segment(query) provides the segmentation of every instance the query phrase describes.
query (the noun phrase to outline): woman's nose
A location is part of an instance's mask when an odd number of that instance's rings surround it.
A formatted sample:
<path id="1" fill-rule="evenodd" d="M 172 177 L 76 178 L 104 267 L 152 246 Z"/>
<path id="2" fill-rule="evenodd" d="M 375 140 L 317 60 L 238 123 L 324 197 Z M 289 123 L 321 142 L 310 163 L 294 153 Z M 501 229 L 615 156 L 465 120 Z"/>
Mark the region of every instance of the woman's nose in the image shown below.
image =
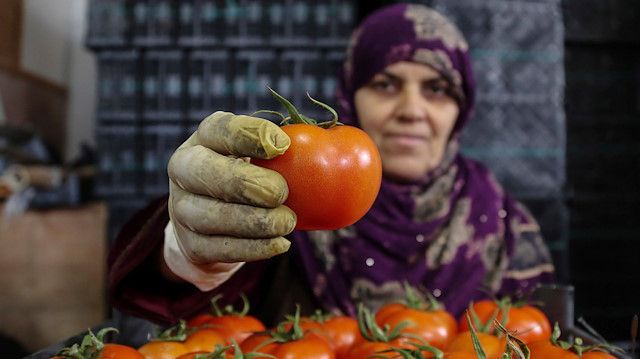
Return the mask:
<path id="1" fill-rule="evenodd" d="M 423 97 L 418 89 L 408 88 L 402 91 L 399 97 L 397 105 L 397 112 L 400 119 L 407 121 L 417 121 L 426 119 L 427 113 L 427 108 L 426 99 Z"/>

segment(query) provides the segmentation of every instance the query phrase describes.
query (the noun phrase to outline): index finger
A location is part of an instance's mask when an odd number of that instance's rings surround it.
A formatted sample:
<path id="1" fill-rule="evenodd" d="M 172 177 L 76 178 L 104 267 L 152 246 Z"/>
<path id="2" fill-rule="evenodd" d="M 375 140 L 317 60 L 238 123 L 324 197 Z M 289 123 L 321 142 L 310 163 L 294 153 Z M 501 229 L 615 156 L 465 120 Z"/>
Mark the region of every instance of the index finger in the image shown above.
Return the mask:
<path id="1" fill-rule="evenodd" d="M 196 133 L 182 146 L 202 145 L 224 155 L 233 155 L 241 157 L 249 157 L 265 159 L 269 159 L 282 154 L 287 150 L 291 142 L 287 134 L 278 126 L 272 122 L 264 119 L 250 116 L 238 115 L 229 112 L 217 111 L 206 118 L 201 122 Z"/>

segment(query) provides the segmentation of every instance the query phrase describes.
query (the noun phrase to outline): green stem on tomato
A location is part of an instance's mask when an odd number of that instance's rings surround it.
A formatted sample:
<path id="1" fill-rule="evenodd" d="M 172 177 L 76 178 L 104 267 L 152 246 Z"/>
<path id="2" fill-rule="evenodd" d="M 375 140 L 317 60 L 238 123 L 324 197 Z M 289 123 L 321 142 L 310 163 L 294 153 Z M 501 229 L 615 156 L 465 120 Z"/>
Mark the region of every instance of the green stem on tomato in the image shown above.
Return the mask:
<path id="1" fill-rule="evenodd" d="M 316 120 L 304 115 L 300 114 L 293 104 L 287 100 L 271 88 L 268 87 L 269 90 L 280 103 L 284 106 L 290 116 L 286 118 L 281 114 L 274 111 L 263 110 L 254 112 L 254 114 L 259 113 L 265 113 L 276 114 L 283 119 L 282 123 L 286 124 L 289 119 L 295 124 L 307 124 L 320 127 L 326 129 L 343 124 L 339 122 L 337 113 L 333 108 L 326 104 L 314 99 L 307 92 L 307 95 L 312 102 L 324 108 L 333 114 L 333 120 L 319 123 Z"/>

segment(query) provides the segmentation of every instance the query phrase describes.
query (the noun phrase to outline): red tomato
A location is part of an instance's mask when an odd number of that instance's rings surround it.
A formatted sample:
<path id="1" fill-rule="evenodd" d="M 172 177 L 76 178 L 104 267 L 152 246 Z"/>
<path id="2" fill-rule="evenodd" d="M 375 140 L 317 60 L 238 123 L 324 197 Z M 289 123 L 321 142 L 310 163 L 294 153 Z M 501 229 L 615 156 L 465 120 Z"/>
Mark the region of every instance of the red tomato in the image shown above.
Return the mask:
<path id="1" fill-rule="evenodd" d="M 552 340 L 546 339 L 548 340 L 540 340 L 529 343 L 527 345 L 530 351 L 530 359 L 556 358 L 561 359 L 615 359 L 615 356 L 606 352 L 589 348 L 582 347 L 585 352 L 580 356 L 572 351 L 577 349 L 575 344 L 566 349 L 553 344 Z"/>
<path id="2" fill-rule="evenodd" d="M 195 352 L 190 352 L 176 357 L 176 359 L 195 359 L 196 357 L 196 355 L 204 354 L 208 354 L 211 352 L 203 351 L 193 351 Z"/>
<path id="3" fill-rule="evenodd" d="M 254 333 L 245 339 L 240 345 L 240 350 L 244 353 L 249 353 L 258 351 L 263 353 L 271 351 L 277 344 L 273 342 L 266 344 L 263 343 L 272 338 L 270 335 L 262 333 Z"/>
<path id="4" fill-rule="evenodd" d="M 103 328 L 95 336 L 90 330 L 88 335 L 85 336 L 81 344 L 75 344 L 71 347 L 62 349 L 59 353 L 59 355 L 54 356 L 50 359 L 60 359 L 68 357 L 70 352 L 83 353 L 91 353 L 91 357 L 95 359 L 146 359 L 140 352 L 133 348 L 125 345 L 110 343 L 103 343 L 103 338 L 106 333 L 112 331 L 118 331 L 114 328 Z M 101 352 L 97 353 L 98 346 L 102 346 Z"/>
<path id="5" fill-rule="evenodd" d="M 315 359 L 336 359 L 334 351 L 326 341 L 315 335 L 306 334 L 302 338 L 283 342 L 272 342 L 264 344 L 267 340 L 273 339 L 271 335 L 260 333 L 254 333 L 243 342 L 240 346 L 240 350 L 246 354 L 255 352 L 273 355 L 277 359 L 300 359 L 304 358 Z"/>
<path id="6" fill-rule="evenodd" d="M 178 341 L 168 341 L 160 340 L 158 341 L 150 341 L 140 347 L 138 350 L 143 355 L 145 359 L 174 359 L 179 356 L 191 352 L 187 348 L 182 342 Z"/>
<path id="7" fill-rule="evenodd" d="M 551 358 L 556 359 L 579 359 L 578 355 L 568 350 L 553 345 L 550 340 L 546 339 L 547 340 L 539 340 L 526 344 L 530 351 L 530 359 L 547 359 Z"/>
<path id="8" fill-rule="evenodd" d="M 354 343 L 363 339 L 360 332 L 357 320 L 351 317 L 345 316 L 334 316 L 321 323 L 323 329 L 332 340 L 333 345 L 332 346 L 336 354 L 336 358 L 342 358 L 346 352 Z"/>
<path id="9" fill-rule="evenodd" d="M 356 127 L 338 125 L 327 129 L 307 124 L 283 125 L 282 130 L 291 138 L 291 145 L 284 154 L 269 160 L 251 159 L 254 164 L 277 171 L 285 178 L 289 188 L 289 195 L 284 204 L 291 208 L 297 215 L 297 230 L 332 230 L 345 227 L 354 223 L 367 213 L 377 196 L 381 184 L 382 170 L 380 155 L 373 141 L 365 132 Z"/>
<path id="10" fill-rule="evenodd" d="M 185 339 L 183 343 L 187 349 L 187 350 L 191 352 L 200 351 L 212 352 L 217 344 L 224 345 L 225 343 L 225 337 L 217 329 L 205 327 L 200 329 L 199 329 L 192 333 Z"/>
<path id="11" fill-rule="evenodd" d="M 263 323 L 255 317 L 247 315 L 241 316 L 231 314 L 223 315 L 219 317 L 214 317 L 208 320 L 205 324 L 209 324 L 220 327 L 215 327 L 215 330 L 222 334 L 227 345 L 231 344 L 231 339 L 234 339 L 239 344 L 256 331 L 263 331 L 266 329 Z"/>
<path id="12" fill-rule="evenodd" d="M 241 294 L 244 305 L 242 311 L 235 311 L 232 305 L 228 305 L 222 308 L 219 307 L 217 301 L 222 298 L 222 295 L 216 295 L 211 299 L 212 313 L 202 314 L 190 319 L 185 325 L 190 328 L 211 325 L 208 328 L 212 329 L 221 334 L 225 341 L 224 345 L 232 345 L 232 338 L 239 344 L 254 332 L 267 330 L 264 325 L 258 318 L 247 314 L 250 306 L 247 297 Z"/>
<path id="13" fill-rule="evenodd" d="M 488 359 L 500 359 L 505 350 L 506 342 L 504 338 L 500 338 L 485 333 L 477 332 L 477 335 L 481 345 Z M 475 350 L 473 345 L 471 333 L 470 331 L 465 331 L 457 334 L 445 349 L 446 352 L 462 352 L 475 354 Z"/>
<path id="14" fill-rule="evenodd" d="M 112 343 L 106 343 L 99 357 L 95 359 L 146 359 L 143 355 L 134 348 L 123 345 Z M 55 356 L 50 359 L 62 359 L 62 357 Z"/>
<path id="15" fill-rule="evenodd" d="M 599 351 L 588 351 L 590 352 L 583 353 L 581 358 L 584 359 L 615 359 L 617 358 L 613 355 L 605 352 Z"/>
<path id="16" fill-rule="evenodd" d="M 381 307 L 375 314 L 375 319 L 376 323 L 381 323 L 390 315 L 396 312 L 406 309 L 406 305 L 399 302 L 391 302 Z"/>
<path id="17" fill-rule="evenodd" d="M 447 352 L 449 353 L 444 353 L 443 358 L 444 359 L 477 359 L 478 357 L 475 353 L 459 352 Z"/>
<path id="18" fill-rule="evenodd" d="M 268 354 L 274 355 L 278 359 L 335 359 L 336 357 L 332 348 L 323 340 L 315 336 L 306 336 L 301 339 L 280 344 L 275 346 Z"/>
<path id="19" fill-rule="evenodd" d="M 380 356 L 392 358 L 398 357 L 398 352 L 389 351 L 393 348 L 415 349 L 415 347 L 410 343 L 413 339 L 405 337 L 399 337 L 388 342 L 372 341 L 364 339 L 355 343 L 347 350 L 343 357 L 345 359 L 369 359 L 375 356 Z M 383 352 L 388 350 L 389 352 Z"/>
<path id="20" fill-rule="evenodd" d="M 458 332 L 458 326 L 456 321 L 451 314 L 443 310 L 436 310 L 434 311 L 405 308 L 391 313 L 382 319 L 382 322 L 378 323 L 381 326 L 389 325 L 391 327 L 396 327 L 404 322 L 410 323 L 399 331 L 399 332 L 416 335 L 424 339 L 429 345 L 439 349 L 444 349 L 453 339 Z"/>
<path id="21" fill-rule="evenodd" d="M 551 335 L 552 330 L 551 325 L 547 317 L 538 309 L 533 306 L 524 304 L 520 306 L 515 305 L 511 305 L 509 301 L 501 303 L 491 300 L 482 300 L 472 304 L 471 308 L 475 313 L 481 322 L 484 324 L 497 312 L 498 313 L 496 319 L 502 323 L 506 330 L 511 331 L 514 336 L 526 343 L 532 342 L 538 340 L 548 339 Z M 464 331 L 469 330 L 469 326 L 466 320 L 466 316 L 460 317 L 460 330 Z M 503 310 L 508 313 L 507 319 L 503 321 Z M 493 330 L 493 323 L 492 322 L 489 329 L 490 334 Z"/>
<path id="22" fill-rule="evenodd" d="M 143 359 L 144 357 L 140 352 L 133 348 L 128 346 L 111 343 L 106 343 L 99 359 Z"/>

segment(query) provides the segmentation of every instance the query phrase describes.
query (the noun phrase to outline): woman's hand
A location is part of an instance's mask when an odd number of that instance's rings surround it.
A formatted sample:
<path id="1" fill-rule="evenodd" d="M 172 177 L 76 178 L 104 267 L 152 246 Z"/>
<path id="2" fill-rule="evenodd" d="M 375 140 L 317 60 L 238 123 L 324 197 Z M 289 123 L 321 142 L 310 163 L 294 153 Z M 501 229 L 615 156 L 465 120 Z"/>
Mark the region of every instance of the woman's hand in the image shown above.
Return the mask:
<path id="1" fill-rule="evenodd" d="M 290 139 L 278 126 L 267 120 L 224 112 L 216 112 L 202 121 L 197 131 L 176 150 L 169 161 L 168 170 L 170 181 L 169 214 L 178 246 L 189 262 L 200 267 L 218 264 L 252 261 L 268 258 L 286 252 L 291 243 L 283 237 L 294 229 L 296 222 L 296 214 L 282 203 L 287 199 L 288 189 L 285 179 L 277 172 L 253 165 L 241 157 L 272 158 L 285 152 L 290 144 Z"/>

